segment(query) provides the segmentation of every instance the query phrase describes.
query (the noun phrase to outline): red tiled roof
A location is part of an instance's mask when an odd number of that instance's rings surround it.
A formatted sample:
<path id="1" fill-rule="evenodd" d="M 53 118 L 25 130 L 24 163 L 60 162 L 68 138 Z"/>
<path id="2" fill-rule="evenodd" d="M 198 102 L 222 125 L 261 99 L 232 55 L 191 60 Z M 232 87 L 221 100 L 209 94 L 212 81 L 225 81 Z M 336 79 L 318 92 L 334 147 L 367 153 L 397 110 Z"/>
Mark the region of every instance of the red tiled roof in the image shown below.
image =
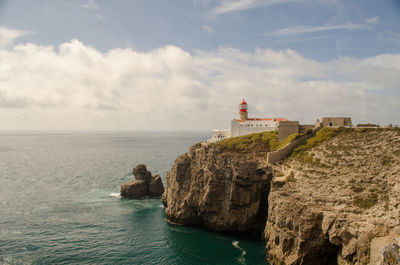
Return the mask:
<path id="1" fill-rule="evenodd" d="M 275 122 L 284 121 L 289 121 L 288 119 L 284 118 L 248 118 L 247 120 L 250 121 L 277 121 Z M 237 120 L 240 122 L 245 122 L 246 120 Z"/>

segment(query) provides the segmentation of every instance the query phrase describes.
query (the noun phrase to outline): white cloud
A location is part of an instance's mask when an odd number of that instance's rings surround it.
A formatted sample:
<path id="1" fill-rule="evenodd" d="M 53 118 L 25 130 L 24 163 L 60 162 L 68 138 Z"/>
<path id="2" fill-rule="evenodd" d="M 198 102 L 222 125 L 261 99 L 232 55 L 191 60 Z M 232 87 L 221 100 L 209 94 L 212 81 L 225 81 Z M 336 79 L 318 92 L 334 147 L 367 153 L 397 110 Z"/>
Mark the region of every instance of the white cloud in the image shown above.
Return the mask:
<path id="1" fill-rule="evenodd" d="M 28 32 L 23 31 L 4 27 L 0 27 L 0 48 L 3 47 L 4 47 L 10 44 L 16 39 L 24 35 L 28 34 Z"/>
<path id="2" fill-rule="evenodd" d="M 250 53 L 232 48 L 221 48 L 212 52 L 197 51 L 192 54 L 175 46 L 166 46 L 147 52 L 141 52 L 131 49 L 114 49 L 104 53 L 73 39 L 57 47 L 28 44 L 20 44 L 7 49 L 0 49 L 0 105 L 2 121 L 0 129 L 81 129 L 184 130 L 211 129 L 228 127 L 231 119 L 237 115 L 237 104 L 244 95 L 249 104 L 250 116 L 284 116 L 290 119 L 311 122 L 323 115 L 351 115 L 356 122 L 399 123 L 400 101 L 400 54 L 385 54 L 363 59 L 345 57 L 326 62 L 319 62 L 306 58 L 293 50 L 276 51 L 269 49 L 257 49 Z"/>
<path id="3" fill-rule="evenodd" d="M 379 20 L 379 17 L 377 16 L 373 17 L 372 17 L 365 20 L 366 23 L 373 24 L 377 24 Z"/>
<path id="4" fill-rule="evenodd" d="M 81 5 L 82 8 L 90 9 L 94 9 L 94 10 L 99 8 L 99 5 L 93 0 L 87 0 L 87 2 L 86 3 Z"/>
<path id="5" fill-rule="evenodd" d="M 222 0 L 219 5 L 212 10 L 211 13 L 215 15 L 221 14 L 238 11 L 250 9 L 262 6 L 272 5 L 290 2 L 299 2 L 302 0 Z"/>
<path id="6" fill-rule="evenodd" d="M 214 31 L 211 27 L 207 25 L 203 25 L 203 27 L 202 27 L 204 31 L 205 31 L 209 34 L 211 35 L 215 32 Z"/>
<path id="7" fill-rule="evenodd" d="M 269 6 L 282 4 L 286 3 L 297 2 L 317 2 L 325 4 L 333 4 L 337 3 L 337 0 L 221 0 L 215 8 L 211 10 L 211 15 L 218 15 L 226 13 L 234 12 L 239 11 L 251 9 L 264 6 Z"/>
<path id="8" fill-rule="evenodd" d="M 107 18 L 99 14 L 96 14 L 94 17 L 98 20 L 104 22 L 108 22 L 111 21 Z"/>
<path id="9" fill-rule="evenodd" d="M 310 33 L 326 31 L 335 30 L 341 30 L 339 29 L 351 31 L 353 30 L 368 29 L 370 28 L 370 26 L 366 24 L 362 24 L 346 23 L 347 24 L 335 25 L 313 26 L 303 26 L 303 25 L 285 28 L 277 31 L 275 32 L 264 34 L 266 35 L 287 36 L 303 34 Z"/>

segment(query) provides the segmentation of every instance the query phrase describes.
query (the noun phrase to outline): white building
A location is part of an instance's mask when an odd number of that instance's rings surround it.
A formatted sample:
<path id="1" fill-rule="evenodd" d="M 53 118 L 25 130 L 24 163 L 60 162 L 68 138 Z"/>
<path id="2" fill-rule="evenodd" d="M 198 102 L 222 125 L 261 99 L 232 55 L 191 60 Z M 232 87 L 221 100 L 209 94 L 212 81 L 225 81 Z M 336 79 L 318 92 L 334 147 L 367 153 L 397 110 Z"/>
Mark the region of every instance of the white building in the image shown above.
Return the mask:
<path id="1" fill-rule="evenodd" d="M 248 111 L 247 104 L 243 99 L 239 106 L 239 119 L 233 119 L 231 122 L 231 130 L 214 130 L 212 138 L 207 141 L 210 142 L 216 142 L 223 139 L 255 133 L 275 130 L 277 129 L 280 121 L 289 121 L 285 118 L 248 118 Z"/>

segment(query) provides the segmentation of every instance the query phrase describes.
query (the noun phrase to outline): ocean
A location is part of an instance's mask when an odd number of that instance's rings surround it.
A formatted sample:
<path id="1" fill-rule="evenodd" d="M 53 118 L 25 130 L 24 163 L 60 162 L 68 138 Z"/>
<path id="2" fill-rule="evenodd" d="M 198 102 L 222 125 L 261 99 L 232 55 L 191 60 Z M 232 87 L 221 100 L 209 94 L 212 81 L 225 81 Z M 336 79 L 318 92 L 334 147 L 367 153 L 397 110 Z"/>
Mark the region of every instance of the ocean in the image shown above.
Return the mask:
<path id="1" fill-rule="evenodd" d="M 129 200 L 119 198 L 120 185 L 133 178 L 131 171 L 134 166 L 143 162 L 153 174 L 160 174 L 165 185 L 165 176 L 179 154 L 186 152 L 190 146 L 210 137 L 210 133 L 194 132 L 55 132 L 1 132 L 0 137 L 0 264 L 194 264 L 266 264 L 265 242 L 243 237 L 212 232 L 200 228 L 171 225 L 166 221 L 164 209 L 160 199 Z"/>

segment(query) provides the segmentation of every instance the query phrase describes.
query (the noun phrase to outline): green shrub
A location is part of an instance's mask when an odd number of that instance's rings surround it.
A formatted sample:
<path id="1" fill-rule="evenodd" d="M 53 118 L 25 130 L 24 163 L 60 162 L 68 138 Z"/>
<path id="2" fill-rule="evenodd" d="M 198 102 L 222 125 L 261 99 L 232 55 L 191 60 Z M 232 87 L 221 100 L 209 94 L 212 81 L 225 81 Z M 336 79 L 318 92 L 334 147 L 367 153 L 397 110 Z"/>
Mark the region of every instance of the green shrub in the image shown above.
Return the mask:
<path id="1" fill-rule="evenodd" d="M 292 171 L 288 176 L 286 180 L 288 182 L 295 182 L 296 180 L 294 176 L 294 174 Z"/>
<path id="2" fill-rule="evenodd" d="M 300 156 L 302 162 L 304 163 L 313 164 L 313 157 L 308 155 L 302 155 L 304 156 Z"/>
<path id="3" fill-rule="evenodd" d="M 359 193 L 364 191 L 364 188 L 363 188 L 359 186 L 354 186 L 351 188 L 355 193 Z"/>
<path id="4" fill-rule="evenodd" d="M 373 193 L 365 197 L 361 197 L 357 198 L 354 199 L 353 202 L 354 205 L 364 209 L 368 209 L 375 205 L 378 201 L 378 197 L 377 194 Z"/>
<path id="5" fill-rule="evenodd" d="M 372 124 L 368 123 L 366 124 L 357 124 L 356 127 L 378 127 L 380 126 L 376 124 Z"/>
<path id="6" fill-rule="evenodd" d="M 310 128 L 306 130 L 305 133 L 307 135 L 309 135 L 313 133 L 313 130 Z"/>
<path id="7" fill-rule="evenodd" d="M 389 166 L 391 165 L 393 161 L 392 161 L 391 157 L 384 155 L 381 160 L 381 164 L 384 166 Z"/>

